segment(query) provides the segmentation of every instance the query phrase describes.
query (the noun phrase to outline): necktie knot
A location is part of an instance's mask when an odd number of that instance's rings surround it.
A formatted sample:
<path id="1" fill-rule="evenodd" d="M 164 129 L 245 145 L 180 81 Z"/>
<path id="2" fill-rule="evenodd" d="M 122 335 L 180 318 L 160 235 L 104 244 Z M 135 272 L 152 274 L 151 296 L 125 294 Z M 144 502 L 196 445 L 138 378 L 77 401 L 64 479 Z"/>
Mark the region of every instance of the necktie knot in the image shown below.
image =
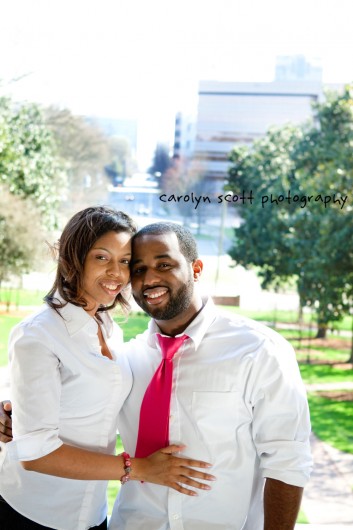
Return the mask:
<path id="1" fill-rule="evenodd" d="M 186 339 L 189 338 L 186 334 L 179 337 L 168 337 L 157 334 L 158 340 L 161 347 L 162 354 L 164 359 L 168 360 L 172 360 L 173 356 L 178 350 Z"/>

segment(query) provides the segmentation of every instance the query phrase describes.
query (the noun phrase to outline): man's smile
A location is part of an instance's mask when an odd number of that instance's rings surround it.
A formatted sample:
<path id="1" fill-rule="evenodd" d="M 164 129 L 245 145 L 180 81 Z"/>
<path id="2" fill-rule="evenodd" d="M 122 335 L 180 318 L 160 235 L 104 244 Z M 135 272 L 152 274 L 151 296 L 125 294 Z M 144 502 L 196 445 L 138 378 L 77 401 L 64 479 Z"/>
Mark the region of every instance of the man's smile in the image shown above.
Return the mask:
<path id="1" fill-rule="evenodd" d="M 143 295 L 146 300 L 148 304 L 152 305 L 157 304 L 161 302 L 165 299 L 165 296 L 168 291 L 168 289 L 163 287 L 160 287 L 156 288 L 149 288 L 144 291 Z"/>

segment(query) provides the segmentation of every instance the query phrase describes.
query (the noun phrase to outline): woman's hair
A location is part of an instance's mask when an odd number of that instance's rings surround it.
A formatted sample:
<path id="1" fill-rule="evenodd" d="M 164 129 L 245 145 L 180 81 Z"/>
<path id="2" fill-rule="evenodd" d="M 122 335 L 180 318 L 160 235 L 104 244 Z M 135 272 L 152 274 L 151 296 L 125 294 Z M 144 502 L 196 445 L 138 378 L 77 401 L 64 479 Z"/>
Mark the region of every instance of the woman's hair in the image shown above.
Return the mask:
<path id="1" fill-rule="evenodd" d="M 56 310 L 69 303 L 85 308 L 88 304 L 84 297 L 83 282 L 83 274 L 84 264 L 87 254 L 97 240 L 107 233 L 112 231 L 118 233 L 125 232 L 133 235 L 137 230 L 135 223 L 127 214 L 105 206 L 97 206 L 87 208 L 75 214 L 67 223 L 57 244 L 51 247 L 58 263 L 56 276 L 53 286 L 44 299 L 49 306 Z M 118 302 L 124 310 L 128 310 L 130 305 L 120 292 L 112 305 L 99 308 L 98 311 L 104 311 L 114 308 Z M 57 291 L 65 302 L 61 302 L 54 296 Z"/>

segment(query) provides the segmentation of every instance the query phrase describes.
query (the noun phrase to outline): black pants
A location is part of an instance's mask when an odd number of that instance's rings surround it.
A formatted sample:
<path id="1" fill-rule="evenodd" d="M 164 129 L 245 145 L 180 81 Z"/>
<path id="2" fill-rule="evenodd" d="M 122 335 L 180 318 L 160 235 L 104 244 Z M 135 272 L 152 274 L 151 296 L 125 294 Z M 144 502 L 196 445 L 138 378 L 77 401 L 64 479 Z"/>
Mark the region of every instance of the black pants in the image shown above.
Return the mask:
<path id="1" fill-rule="evenodd" d="M 22 515 L 15 510 L 0 496 L 0 526 L 1 530 L 54 530 L 54 529 L 41 525 L 28 519 Z M 92 527 L 90 530 L 96 529 L 97 530 L 107 530 L 107 519 L 101 525 Z"/>

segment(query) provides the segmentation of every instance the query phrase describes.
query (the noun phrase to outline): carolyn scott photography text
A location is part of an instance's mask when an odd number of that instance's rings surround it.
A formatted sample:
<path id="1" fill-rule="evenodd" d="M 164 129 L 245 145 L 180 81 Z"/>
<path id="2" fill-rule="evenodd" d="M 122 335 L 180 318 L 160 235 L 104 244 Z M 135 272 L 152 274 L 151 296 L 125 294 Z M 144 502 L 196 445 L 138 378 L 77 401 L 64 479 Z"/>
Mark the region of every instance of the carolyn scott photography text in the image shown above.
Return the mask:
<path id="1" fill-rule="evenodd" d="M 243 191 L 242 194 L 238 194 L 230 191 L 230 192 L 216 196 L 202 195 L 198 195 L 193 192 L 184 195 L 166 194 L 161 194 L 158 199 L 165 204 L 171 202 L 177 203 L 181 202 L 194 204 L 195 211 L 200 204 L 220 203 L 225 202 L 235 204 L 248 204 L 252 205 L 256 201 L 261 201 L 262 208 L 283 203 L 292 204 L 296 204 L 303 208 L 311 204 L 319 203 L 325 208 L 332 206 L 338 207 L 342 210 L 346 204 L 349 195 L 343 195 L 339 192 L 332 194 L 316 194 L 310 195 L 296 194 L 292 194 L 290 189 L 286 194 L 275 195 L 275 194 L 262 195 L 256 196 L 251 189 L 250 192 Z"/>

